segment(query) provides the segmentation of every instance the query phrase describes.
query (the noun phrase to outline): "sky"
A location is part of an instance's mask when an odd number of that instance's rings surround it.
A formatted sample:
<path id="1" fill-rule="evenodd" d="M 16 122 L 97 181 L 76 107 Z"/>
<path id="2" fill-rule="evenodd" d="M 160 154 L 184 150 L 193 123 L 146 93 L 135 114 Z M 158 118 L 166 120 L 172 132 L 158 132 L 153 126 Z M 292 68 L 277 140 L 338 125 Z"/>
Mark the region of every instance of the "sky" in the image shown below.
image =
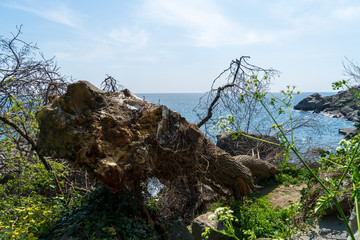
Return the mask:
<path id="1" fill-rule="evenodd" d="M 347 58 L 356 63 L 360 61 L 360 1 L 352 0 L 183 0 L 45 0 L 0 0 L 0 35 L 7 38 L 11 37 L 11 33 L 16 33 L 16 26 L 22 25 L 22 33 L 21 37 L 24 41 L 36 43 L 46 57 L 50 58 L 54 55 L 62 73 L 77 80 L 87 80 L 98 87 L 108 73 L 133 92 L 142 93 L 167 93 L 203 92 L 208 91 L 214 78 L 229 66 L 230 62 L 243 56 L 251 56 L 249 63 L 265 68 L 275 68 L 282 74 L 272 82 L 271 91 L 277 92 L 289 85 L 295 85 L 301 92 L 323 92 L 330 91 L 332 82 L 348 78 L 344 73 L 343 65 Z"/>

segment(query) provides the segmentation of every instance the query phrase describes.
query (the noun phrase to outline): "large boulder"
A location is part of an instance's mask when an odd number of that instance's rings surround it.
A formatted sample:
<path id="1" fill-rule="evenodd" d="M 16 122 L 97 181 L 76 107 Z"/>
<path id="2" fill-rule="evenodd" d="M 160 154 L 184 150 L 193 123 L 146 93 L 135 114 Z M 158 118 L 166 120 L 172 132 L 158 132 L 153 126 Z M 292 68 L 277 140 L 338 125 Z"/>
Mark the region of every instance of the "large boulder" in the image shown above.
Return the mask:
<path id="1" fill-rule="evenodd" d="M 149 103 L 135 96 L 128 90 L 124 90 L 119 93 L 105 93 L 86 81 L 80 81 L 68 86 L 66 94 L 56 97 L 52 102 L 37 113 L 40 131 L 38 138 L 39 150 L 46 156 L 68 159 L 77 165 L 87 169 L 91 175 L 104 183 L 111 191 L 116 192 L 127 185 L 138 185 L 151 177 L 155 177 L 165 184 L 172 182 L 184 177 L 188 177 L 207 185 L 219 194 L 229 197 L 240 198 L 250 193 L 254 187 L 253 180 L 250 170 L 230 155 L 213 144 L 199 129 L 196 125 L 189 122 L 178 113 L 170 110 L 166 106 Z"/>
<path id="2" fill-rule="evenodd" d="M 324 105 L 326 101 L 320 94 L 316 93 L 315 93 L 311 95 L 302 100 L 296 105 L 294 107 L 295 110 L 314 111 L 316 110 L 319 111 L 323 110 L 323 105 Z"/>

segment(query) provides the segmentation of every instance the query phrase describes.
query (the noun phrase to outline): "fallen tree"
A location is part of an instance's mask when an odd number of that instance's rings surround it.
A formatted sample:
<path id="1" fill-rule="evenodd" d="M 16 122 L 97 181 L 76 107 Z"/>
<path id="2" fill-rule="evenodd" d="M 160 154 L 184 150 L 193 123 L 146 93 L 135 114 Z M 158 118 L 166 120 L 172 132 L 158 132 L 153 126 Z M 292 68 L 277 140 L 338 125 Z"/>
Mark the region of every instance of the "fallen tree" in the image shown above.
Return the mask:
<path id="1" fill-rule="evenodd" d="M 128 185 L 133 185 L 140 190 L 140 183 L 145 182 L 151 177 L 156 177 L 165 185 L 186 176 L 209 186 L 217 193 L 227 197 L 240 198 L 250 193 L 253 188 L 253 180 L 250 170 L 234 158 L 213 144 L 210 140 L 206 138 L 196 125 L 189 122 L 178 113 L 170 110 L 166 106 L 149 103 L 135 96 L 128 90 L 123 90 L 119 93 L 105 93 L 84 80 L 76 83 L 69 85 L 66 94 L 57 97 L 48 105 L 38 112 L 37 117 L 40 129 L 38 145 L 42 154 L 49 156 L 68 159 L 78 166 L 85 168 L 96 178 L 102 181 L 113 193 Z"/>

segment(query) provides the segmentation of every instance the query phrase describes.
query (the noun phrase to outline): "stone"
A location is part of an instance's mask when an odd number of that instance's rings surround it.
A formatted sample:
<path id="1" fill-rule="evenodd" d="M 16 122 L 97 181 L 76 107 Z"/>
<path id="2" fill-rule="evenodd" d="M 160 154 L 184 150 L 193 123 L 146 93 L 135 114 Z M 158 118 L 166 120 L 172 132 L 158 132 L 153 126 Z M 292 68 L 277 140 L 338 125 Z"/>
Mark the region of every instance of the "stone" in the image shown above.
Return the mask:
<path id="1" fill-rule="evenodd" d="M 309 96 L 302 100 L 294 106 L 294 109 L 299 110 L 308 111 L 312 111 L 315 113 L 324 113 L 324 115 L 334 118 L 346 118 L 347 120 L 356 122 L 360 120 L 360 113 L 358 109 L 358 105 L 360 104 L 360 101 L 354 93 L 349 90 L 341 91 L 336 94 L 329 96 L 322 97 L 320 94 L 316 93 Z M 351 90 L 359 92 L 360 91 L 360 87 L 353 87 Z"/>
<path id="2" fill-rule="evenodd" d="M 195 240 L 202 240 L 201 235 L 205 230 L 206 227 L 218 230 L 227 230 L 226 228 L 220 221 L 216 220 L 211 220 L 210 221 L 209 216 L 213 214 L 213 212 L 208 212 L 194 219 L 192 223 L 192 236 L 193 234 Z M 222 234 L 214 231 L 211 231 L 208 240 L 229 240 L 233 239 Z"/>
<path id="3" fill-rule="evenodd" d="M 339 134 L 345 135 L 345 137 L 344 138 L 348 140 L 355 135 L 359 133 L 359 131 L 355 128 L 341 128 L 343 129 L 339 129 Z"/>
<path id="4" fill-rule="evenodd" d="M 295 105 L 294 109 L 297 110 L 311 111 L 320 110 L 321 112 L 323 104 L 325 103 L 325 99 L 319 94 L 317 93 L 315 93 L 311 95 L 302 100 L 296 105 Z"/>
<path id="5" fill-rule="evenodd" d="M 194 239 L 193 235 L 189 232 L 189 230 L 185 224 L 185 223 L 179 220 L 168 220 L 164 223 L 165 227 L 165 230 L 162 236 L 164 240 L 194 240 Z"/>
<path id="6" fill-rule="evenodd" d="M 355 205 L 354 203 L 354 208 L 352 209 L 351 214 L 349 220 L 349 224 L 352 231 L 354 233 L 355 239 L 360 239 L 359 231 L 357 223 L 356 210 Z M 351 238 L 352 237 L 348 236 L 347 240 L 351 240 Z M 358 207 L 360 208 L 360 204 Z"/>

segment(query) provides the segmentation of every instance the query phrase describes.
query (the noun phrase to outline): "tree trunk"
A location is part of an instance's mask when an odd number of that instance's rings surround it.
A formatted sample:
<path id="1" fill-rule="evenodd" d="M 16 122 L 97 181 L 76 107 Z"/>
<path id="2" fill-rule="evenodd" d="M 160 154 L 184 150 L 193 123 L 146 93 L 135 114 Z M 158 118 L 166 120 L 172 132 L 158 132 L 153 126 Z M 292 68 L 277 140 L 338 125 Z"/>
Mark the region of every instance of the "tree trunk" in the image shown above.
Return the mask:
<path id="1" fill-rule="evenodd" d="M 188 176 L 210 186 L 219 194 L 240 198 L 250 193 L 253 188 L 253 178 L 248 168 L 227 153 L 216 146 L 208 139 L 204 135 L 195 124 L 189 122 L 178 113 L 170 110 L 166 106 L 149 103 L 133 95 L 130 91 L 125 89 L 119 93 L 105 93 L 87 82 L 82 81 L 69 85 L 67 93 L 54 99 L 52 103 L 44 108 L 36 114 L 40 124 L 39 147 L 43 154 L 59 158 L 66 158 L 72 161 L 77 165 L 84 167 L 93 175 L 104 183 L 111 191 L 116 192 L 126 185 L 132 184 L 136 181 L 145 181 L 150 177 L 156 177 L 164 184 L 174 181 L 182 177 Z"/>

